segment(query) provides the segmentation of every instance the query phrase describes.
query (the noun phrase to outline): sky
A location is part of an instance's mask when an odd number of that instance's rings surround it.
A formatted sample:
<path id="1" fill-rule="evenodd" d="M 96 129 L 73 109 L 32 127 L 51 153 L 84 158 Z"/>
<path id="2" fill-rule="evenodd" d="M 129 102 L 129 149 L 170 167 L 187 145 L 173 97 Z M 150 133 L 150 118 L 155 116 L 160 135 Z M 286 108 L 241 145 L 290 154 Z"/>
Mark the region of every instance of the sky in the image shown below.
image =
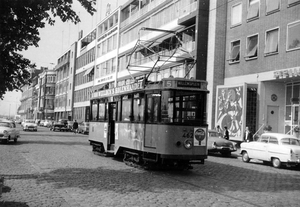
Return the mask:
<path id="1" fill-rule="evenodd" d="M 47 67 L 50 69 L 54 68 L 57 62 L 57 60 L 62 54 L 68 50 L 71 44 L 78 40 L 78 34 L 80 30 L 83 30 L 83 36 L 87 35 L 91 31 L 95 28 L 97 23 L 101 20 L 105 18 L 106 8 L 109 3 L 112 11 L 118 8 L 118 6 L 124 4 L 129 0 L 97 0 L 96 8 L 98 12 L 91 16 L 80 4 L 77 0 L 73 0 L 73 10 L 77 12 L 82 22 L 76 25 L 70 22 L 63 22 L 59 20 L 61 19 L 56 19 L 56 22 L 54 26 L 46 25 L 46 27 L 39 30 L 41 39 L 39 43 L 39 47 L 32 46 L 26 51 L 20 52 L 24 57 L 30 60 L 37 65 L 37 68 L 43 67 Z M 0 101 L 0 117 L 3 115 L 8 116 L 12 116 L 16 114 L 17 109 L 20 105 L 21 92 L 17 92 L 8 92 L 4 95 L 4 99 Z"/>

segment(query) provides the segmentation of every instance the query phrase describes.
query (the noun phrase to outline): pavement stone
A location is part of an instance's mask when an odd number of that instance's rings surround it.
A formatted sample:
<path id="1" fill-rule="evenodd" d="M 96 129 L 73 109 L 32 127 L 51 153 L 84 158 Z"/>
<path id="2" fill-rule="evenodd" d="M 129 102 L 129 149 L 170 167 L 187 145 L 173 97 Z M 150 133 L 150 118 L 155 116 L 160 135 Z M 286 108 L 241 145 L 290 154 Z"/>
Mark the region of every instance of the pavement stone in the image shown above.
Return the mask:
<path id="1" fill-rule="evenodd" d="M 96 156 L 92 152 L 86 136 L 64 132 L 53 132 L 41 127 L 37 132 L 21 132 L 20 144 L 0 144 L 0 175 L 5 177 L 5 185 L 0 201 L 0 207 L 18 206 L 23 207 L 94 207 L 104 206 L 109 207 L 135 207 L 154 206 L 167 207 L 230 206 L 277 206 L 297 206 L 300 202 L 300 169 L 276 169 L 258 162 L 243 163 L 238 153 L 233 153 L 232 157 L 209 156 L 204 165 L 196 165 L 192 171 L 147 171 L 130 167 L 117 159 Z"/>

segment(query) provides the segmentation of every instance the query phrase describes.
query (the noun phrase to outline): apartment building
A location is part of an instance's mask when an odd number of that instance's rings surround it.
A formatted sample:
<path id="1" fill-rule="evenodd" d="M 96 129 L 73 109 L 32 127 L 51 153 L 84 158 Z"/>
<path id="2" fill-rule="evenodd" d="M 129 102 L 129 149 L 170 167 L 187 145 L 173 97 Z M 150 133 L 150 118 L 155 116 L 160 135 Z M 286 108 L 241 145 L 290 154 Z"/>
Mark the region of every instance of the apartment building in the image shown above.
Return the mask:
<path id="1" fill-rule="evenodd" d="M 44 68 L 42 68 L 42 72 L 39 74 L 39 78 L 38 82 L 39 86 L 39 92 L 37 105 L 38 109 L 37 119 L 44 120 L 54 120 L 54 107 L 55 91 L 56 75 L 56 71 L 52 69 Z"/>
<path id="2" fill-rule="evenodd" d="M 219 68 L 222 72 L 224 76 L 224 84 L 216 87 L 216 92 L 215 96 L 216 104 L 212 110 L 215 110 L 215 124 L 223 127 L 226 125 L 230 132 L 231 139 L 242 140 L 242 135 L 245 127 L 249 126 L 253 132 L 262 132 L 264 125 L 270 125 L 273 132 L 288 133 L 293 133 L 293 128 L 299 125 L 300 81 L 299 77 L 300 71 L 300 0 L 234 0 L 228 2 L 226 6 L 227 11 L 225 59 L 224 66 Z M 215 72 L 219 69 L 215 67 Z"/>
<path id="3" fill-rule="evenodd" d="M 74 42 L 67 51 L 58 58 L 57 64 L 54 69 L 56 73 L 55 95 L 54 114 L 55 120 L 64 119 L 73 120 L 73 98 L 74 84 L 75 64 L 77 49 L 77 42 Z"/>

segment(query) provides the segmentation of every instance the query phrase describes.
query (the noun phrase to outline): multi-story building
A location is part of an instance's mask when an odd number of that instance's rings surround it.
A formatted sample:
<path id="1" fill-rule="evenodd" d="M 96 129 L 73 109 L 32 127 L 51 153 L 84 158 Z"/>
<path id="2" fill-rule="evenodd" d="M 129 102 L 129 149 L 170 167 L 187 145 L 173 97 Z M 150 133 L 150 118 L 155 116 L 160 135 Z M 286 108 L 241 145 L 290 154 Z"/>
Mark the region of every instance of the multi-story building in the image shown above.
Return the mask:
<path id="1" fill-rule="evenodd" d="M 38 82 L 39 86 L 39 94 L 38 101 L 37 106 L 38 104 L 39 111 L 37 119 L 46 120 L 54 120 L 54 106 L 55 90 L 56 76 L 56 72 L 47 68 L 43 68 L 41 73 L 39 74 L 39 78 Z"/>
<path id="2" fill-rule="evenodd" d="M 299 77 L 300 71 L 300 0 L 248 0 L 244 1 L 238 0 L 232 0 L 223 5 L 227 11 L 225 58 L 224 67 L 214 68 L 214 71 L 223 70 L 224 78 L 224 84 L 217 87 L 215 98 L 216 102 L 214 118 L 216 123 L 222 126 L 228 125 L 232 139 L 238 139 L 242 140 L 243 129 L 248 125 L 254 133 L 260 130 L 266 125 L 270 125 L 273 132 L 292 133 L 295 126 L 299 126 L 300 81 Z M 220 51 L 221 56 L 224 51 Z"/>
<path id="3" fill-rule="evenodd" d="M 37 116 L 38 111 L 37 111 L 38 91 L 37 92 L 38 84 L 38 78 L 41 71 L 42 70 L 32 69 L 31 68 L 30 74 L 31 72 L 30 80 L 31 78 L 31 83 L 30 85 L 26 85 L 22 87 L 22 95 L 20 100 L 21 104 L 19 108 L 18 109 L 18 115 L 19 113 L 21 119 L 35 119 Z"/>
<path id="4" fill-rule="evenodd" d="M 74 81 L 75 65 L 77 46 L 77 42 L 73 43 L 69 49 L 59 58 L 54 70 L 56 71 L 55 97 L 54 112 L 54 118 L 57 122 L 60 119 L 65 119 L 72 120 L 73 112 L 73 101 Z"/>

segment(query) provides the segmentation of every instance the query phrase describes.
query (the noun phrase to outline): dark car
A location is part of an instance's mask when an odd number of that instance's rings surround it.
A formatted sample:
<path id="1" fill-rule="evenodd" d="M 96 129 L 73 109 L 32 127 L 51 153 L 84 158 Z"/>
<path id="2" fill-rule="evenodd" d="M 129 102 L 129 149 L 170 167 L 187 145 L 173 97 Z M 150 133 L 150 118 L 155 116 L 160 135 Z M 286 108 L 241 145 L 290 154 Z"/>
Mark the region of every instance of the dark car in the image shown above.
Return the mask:
<path id="1" fill-rule="evenodd" d="M 55 122 L 50 128 L 50 130 L 55 131 L 68 131 L 67 127 L 62 123 L 60 122 Z"/>
<path id="2" fill-rule="evenodd" d="M 63 124 L 67 127 L 68 123 L 68 119 L 59 119 L 58 123 L 59 122 Z"/>

